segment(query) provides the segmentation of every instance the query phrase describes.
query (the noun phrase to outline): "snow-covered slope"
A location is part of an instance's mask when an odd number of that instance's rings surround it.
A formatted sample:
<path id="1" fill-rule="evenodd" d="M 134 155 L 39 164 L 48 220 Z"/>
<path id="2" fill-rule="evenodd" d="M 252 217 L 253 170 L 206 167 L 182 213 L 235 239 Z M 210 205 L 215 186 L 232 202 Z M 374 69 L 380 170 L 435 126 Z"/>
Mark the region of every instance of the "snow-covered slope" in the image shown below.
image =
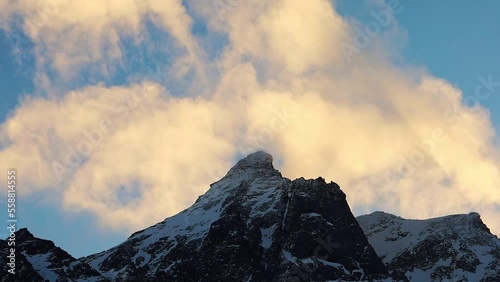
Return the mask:
<path id="1" fill-rule="evenodd" d="M 357 218 L 369 241 L 390 271 L 397 272 L 402 279 L 406 277 L 411 281 L 500 281 L 500 241 L 496 236 L 492 235 L 477 213 L 454 215 L 424 220 L 410 220 L 382 212 L 377 212 L 363 216 Z"/>
<path id="2" fill-rule="evenodd" d="M 322 281 L 337 279 L 351 279 L 387 277 L 387 270 L 373 250 L 351 212 L 345 199 L 345 195 L 336 183 L 327 183 L 322 179 L 310 180 L 300 179 L 293 181 L 282 177 L 279 171 L 273 168 L 271 156 L 264 152 L 257 152 L 240 161 L 219 181 L 211 185 L 207 193 L 200 197 L 192 207 L 151 227 L 134 234 L 122 244 L 107 251 L 82 259 L 111 280 L 172 281 L 300 281 L 300 279 Z"/>
<path id="3" fill-rule="evenodd" d="M 0 259 L 3 272 L 0 281 L 47 281 L 51 282 L 62 281 L 109 281 L 87 264 L 76 259 L 60 248 L 54 245 L 52 241 L 42 239 L 34 237 L 27 229 L 23 228 L 16 232 L 16 275 L 8 274 L 6 269 L 7 263 L 5 260 L 6 256 L 2 255 Z M 1 239 L 0 244 L 3 250 L 7 250 L 7 242 Z"/>
<path id="4" fill-rule="evenodd" d="M 133 234 L 124 242 L 114 248 L 79 259 L 74 258 L 50 241 L 36 238 L 26 229 L 17 230 L 16 237 L 18 254 L 16 268 L 19 273 L 15 276 L 0 276 L 1 281 L 257 281 L 496 281 L 500 281 L 500 242 L 482 222 L 478 214 L 458 215 L 426 220 L 408 220 L 381 212 L 355 218 L 351 212 L 344 193 L 336 183 L 328 183 L 322 178 L 307 180 L 300 178 L 293 181 L 283 177 L 273 166 L 271 156 L 264 152 L 256 152 L 239 161 L 221 180 L 217 182 L 189 208 L 155 225 Z M 6 256 L 0 256 L 1 269 L 6 273 Z M 7 250 L 7 242 L 0 239 L 0 247 Z"/>

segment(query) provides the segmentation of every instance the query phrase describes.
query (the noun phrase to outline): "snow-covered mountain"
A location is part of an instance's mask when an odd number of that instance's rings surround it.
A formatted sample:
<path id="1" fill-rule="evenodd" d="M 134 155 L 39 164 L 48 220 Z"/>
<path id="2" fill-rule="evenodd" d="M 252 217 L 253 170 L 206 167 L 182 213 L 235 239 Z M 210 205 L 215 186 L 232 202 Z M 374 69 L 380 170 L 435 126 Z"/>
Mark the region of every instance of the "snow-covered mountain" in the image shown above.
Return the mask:
<path id="1" fill-rule="evenodd" d="M 355 280 L 387 277 L 387 270 L 370 245 L 350 210 L 343 193 L 336 183 L 327 183 L 321 178 L 314 180 L 298 179 L 294 181 L 285 178 L 272 166 L 272 157 L 265 152 L 257 152 L 240 161 L 219 181 L 211 185 L 207 193 L 200 197 L 192 207 L 151 227 L 134 234 L 122 244 L 110 250 L 82 259 L 111 280 L 172 281 L 288 281 Z"/>
<path id="2" fill-rule="evenodd" d="M 357 218 L 369 241 L 391 272 L 400 273 L 395 277 L 406 278 L 411 281 L 500 281 L 500 241 L 495 235 L 491 234 L 489 229 L 481 220 L 479 214 L 475 213 L 448 216 L 424 220 L 410 220 L 382 212 L 377 212 L 363 216 Z"/>
<path id="3" fill-rule="evenodd" d="M 54 245 L 52 241 L 36 238 L 25 228 L 16 231 L 16 274 L 15 276 L 8 273 L 7 258 L 6 252 L 2 252 L 0 259 L 2 274 L 0 281 L 28 281 L 32 282 L 45 281 L 109 281 L 97 271 L 84 262 L 76 259 L 60 248 Z M 0 240 L 0 248 L 3 250 L 10 248 L 5 240 Z"/>
<path id="4" fill-rule="evenodd" d="M 500 263 L 499 240 L 492 235 L 476 214 L 456 216 L 420 221 L 405 220 L 391 215 L 379 212 L 356 219 L 351 212 L 344 193 L 336 183 L 328 183 L 322 178 L 307 180 L 300 178 L 293 181 L 283 177 L 273 166 L 271 156 L 264 152 L 256 152 L 239 161 L 221 180 L 217 182 L 189 208 L 155 225 L 133 234 L 124 242 L 114 248 L 76 260 L 49 241 L 36 238 L 25 228 L 17 232 L 18 249 L 20 253 L 17 266 L 18 276 L 3 276 L 2 281 L 409 281 L 448 281 L 499 281 Z M 6 257 L 1 257 L 2 268 L 6 267 Z M 0 247 L 6 248 L 6 241 L 0 239 Z"/>

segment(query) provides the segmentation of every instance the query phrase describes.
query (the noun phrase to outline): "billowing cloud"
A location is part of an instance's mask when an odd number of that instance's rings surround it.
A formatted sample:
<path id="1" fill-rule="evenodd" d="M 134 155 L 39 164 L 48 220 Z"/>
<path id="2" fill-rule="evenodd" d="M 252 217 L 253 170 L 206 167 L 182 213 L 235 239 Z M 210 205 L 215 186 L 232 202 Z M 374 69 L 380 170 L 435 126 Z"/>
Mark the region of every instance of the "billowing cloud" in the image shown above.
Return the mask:
<path id="1" fill-rule="evenodd" d="M 3 125 L 3 131 L 11 142 L 0 154 L 2 158 L 15 165 L 23 179 L 23 185 L 33 190 L 20 191 L 23 195 L 32 193 L 39 189 L 58 189 L 61 193 L 60 201 L 71 210 L 86 210 L 105 215 L 101 220 L 110 227 L 123 228 L 125 222 L 137 228 L 150 218 L 159 219 L 172 211 L 179 210 L 192 202 L 193 194 L 201 194 L 207 182 L 222 176 L 228 160 L 234 152 L 221 131 L 225 126 L 224 116 L 218 115 L 219 106 L 209 101 L 184 99 L 174 99 L 164 92 L 165 98 L 159 98 L 164 90 L 152 82 L 126 87 L 105 88 L 97 86 L 70 93 L 61 99 L 50 100 L 39 98 L 25 101 L 12 118 Z"/>
<path id="2" fill-rule="evenodd" d="M 212 69 L 209 92 L 198 95 L 174 96 L 154 79 L 130 82 L 118 87 L 93 85 L 54 97 L 26 98 L 2 126 L 0 160 L 23 171 L 28 195 L 50 190 L 58 191 L 60 204 L 70 210 L 92 211 L 106 227 L 133 230 L 152 224 L 187 207 L 230 167 L 235 157 L 261 148 L 273 153 L 285 177 L 322 177 L 340 183 L 356 213 L 381 209 L 415 219 L 477 210 L 495 233 L 500 234 L 500 226 L 497 222 L 500 199 L 499 148 L 494 145 L 495 132 L 487 111 L 473 102 L 487 99 L 496 78 L 486 75 L 480 77 L 476 93 L 467 97 L 449 83 L 410 66 L 397 67 L 378 44 L 359 44 L 360 37 L 390 38 L 382 31 L 363 35 L 350 21 L 340 16 L 328 1 L 319 0 L 306 3 L 293 0 L 266 2 L 258 1 L 218 2 L 214 5 L 189 1 L 191 16 L 178 0 L 166 5 L 127 3 L 107 7 L 113 1 L 103 1 L 98 4 L 72 4 L 60 9 L 55 21 L 37 29 L 24 28 L 39 48 L 53 51 L 39 53 L 40 58 L 49 60 L 66 55 L 69 59 L 54 60 L 56 68 L 78 75 L 81 70 L 78 58 L 68 54 L 79 54 L 80 33 L 75 33 L 62 48 L 50 39 L 70 30 L 92 35 L 95 45 L 91 62 L 114 64 L 111 58 L 123 56 L 122 47 L 106 48 L 107 41 L 118 42 L 124 35 L 141 39 L 142 21 L 153 12 L 155 22 L 178 41 L 187 52 L 177 54 L 179 62 L 187 61 L 199 70 Z M 195 35 L 191 33 L 192 16 L 206 20 L 208 32 L 227 35 L 227 42 L 219 56 L 207 62 Z M 129 28 L 122 32 L 109 27 L 122 15 L 131 20 Z M 12 10 L 26 16 L 36 12 L 19 4 Z M 201 74 L 192 82 L 200 88 L 207 83 Z M 378 15 L 390 13 L 390 8 L 376 6 Z M 88 5 L 88 13 L 78 13 L 79 5 Z M 351 46 L 355 53 L 346 53 L 342 46 Z"/>
<path id="3" fill-rule="evenodd" d="M 178 49 L 177 54 L 181 58 L 197 71 L 202 79 L 205 75 L 203 65 L 203 55 L 195 39 L 191 33 L 193 21 L 180 0 L 156 1 L 136 1 L 132 0 L 120 1 L 107 0 L 103 1 L 83 1 L 53 0 L 34 3 L 28 0 L 12 1 L 5 1 L 1 0 L 0 7 L 4 8 L 0 12 L 4 20 L 0 22 L 0 26 L 10 27 L 13 17 L 19 14 L 22 18 L 21 27 L 35 44 L 36 74 L 36 80 L 37 86 L 49 94 L 57 94 L 62 80 L 70 83 L 76 80 L 83 70 L 106 77 L 112 76 L 123 63 L 124 55 L 124 39 L 128 39 L 138 45 L 147 39 L 146 24 L 149 21 L 169 33 L 174 41 L 171 45 Z M 147 41 L 151 44 L 158 38 L 151 38 Z M 55 79 L 59 85 L 53 85 Z"/>

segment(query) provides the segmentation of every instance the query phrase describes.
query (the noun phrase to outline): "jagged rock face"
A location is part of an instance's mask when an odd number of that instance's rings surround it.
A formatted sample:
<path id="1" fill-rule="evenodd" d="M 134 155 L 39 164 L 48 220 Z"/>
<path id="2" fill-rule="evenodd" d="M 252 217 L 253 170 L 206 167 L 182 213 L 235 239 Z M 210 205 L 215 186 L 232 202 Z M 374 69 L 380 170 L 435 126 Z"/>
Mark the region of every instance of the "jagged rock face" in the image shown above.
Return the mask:
<path id="1" fill-rule="evenodd" d="M 284 178 L 272 165 L 272 157 L 264 152 L 257 152 L 238 162 L 223 179 L 213 184 L 207 193 L 200 197 L 192 207 L 154 226 L 134 234 L 122 244 L 113 249 L 82 259 L 110 279 L 118 281 L 300 281 L 355 280 L 387 277 L 387 270 L 370 245 L 350 210 L 343 193 L 336 183 L 326 183 L 323 179 L 309 180 L 299 179 L 294 181 Z"/>
<path id="2" fill-rule="evenodd" d="M 2 252 L 2 255 L 0 256 L 0 260 L 2 276 L 1 281 L 36 281 L 44 281 L 44 280 L 33 267 L 23 254 L 16 253 L 15 262 L 15 274 L 8 273 L 9 268 L 7 264 L 8 263 L 7 252 Z M 6 250 L 10 249 L 10 248 L 5 240 L 0 240 L 0 246 L 1 250 Z"/>
<path id="3" fill-rule="evenodd" d="M 381 212 L 376 212 L 369 215 L 361 216 L 357 218 L 369 241 L 383 260 L 389 270 L 394 272 L 400 277 L 408 281 L 500 281 L 500 241 L 496 236 L 492 235 L 477 213 L 471 213 L 467 215 L 455 215 L 425 220 L 410 220 Z"/>
<path id="4" fill-rule="evenodd" d="M 346 201 L 346 197 L 338 185 L 320 178 L 313 180 L 297 179 L 293 181 L 283 177 L 272 165 L 272 157 L 264 152 L 257 152 L 238 162 L 223 179 L 217 182 L 189 208 L 153 226 L 133 234 L 123 243 L 109 250 L 77 260 L 50 241 L 36 238 L 25 228 L 16 232 L 17 251 L 16 262 L 17 276 L 2 276 L 1 281 L 252 281 L 483 281 L 500 281 L 500 242 L 481 221 L 478 214 L 459 215 L 427 220 L 408 220 L 381 212 L 354 218 Z M 7 271 L 6 256 L 1 256 L 2 270 Z M 7 241 L 0 239 L 0 247 L 7 250 Z"/>
<path id="5" fill-rule="evenodd" d="M 5 274 L 0 281 L 96 281 L 109 281 L 86 263 L 79 261 L 60 248 L 55 246 L 52 241 L 40 239 L 33 236 L 26 228 L 16 231 L 16 275 L 7 274 L 7 263 L 6 258 L 3 254 L 0 259 Z M 7 250 L 7 241 L 1 240 L 0 245 L 3 250 Z"/>

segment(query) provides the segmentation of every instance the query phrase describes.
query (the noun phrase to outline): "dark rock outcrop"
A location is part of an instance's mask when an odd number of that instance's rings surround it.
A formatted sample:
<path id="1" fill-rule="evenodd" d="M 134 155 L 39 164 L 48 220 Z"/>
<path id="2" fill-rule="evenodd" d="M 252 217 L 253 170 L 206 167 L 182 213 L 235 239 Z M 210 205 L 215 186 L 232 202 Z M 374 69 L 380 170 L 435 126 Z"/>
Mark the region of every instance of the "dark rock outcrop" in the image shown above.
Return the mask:
<path id="1" fill-rule="evenodd" d="M 272 165 L 272 157 L 265 152 L 257 152 L 238 162 L 223 179 L 213 184 L 207 193 L 199 198 L 192 207 L 154 226 L 134 234 L 122 244 L 110 250 L 82 259 L 110 279 L 125 280 L 141 279 L 146 281 L 311 281 L 372 279 L 387 277 L 387 270 L 368 242 L 347 204 L 345 195 L 336 183 L 327 183 L 321 178 L 313 180 L 298 179 L 294 181 L 284 178 Z"/>
<path id="2" fill-rule="evenodd" d="M 7 258 L 5 254 L 0 257 L 0 261 L 3 275 L 1 281 L 77 281 L 110 281 L 89 265 L 76 259 L 60 248 L 54 245 L 52 241 L 36 238 L 25 228 L 17 230 L 15 240 L 16 244 L 15 247 L 16 253 L 15 274 L 8 273 Z M 8 248 L 6 240 L 0 240 L 0 246 L 4 251 Z"/>
<path id="3" fill-rule="evenodd" d="M 36 238 L 26 228 L 16 232 L 16 276 L 3 275 L 1 281 L 258 281 L 500 281 L 500 242 L 489 231 L 476 213 L 425 220 L 408 220 L 381 212 L 355 218 L 351 212 L 344 193 L 336 183 L 328 183 L 322 178 L 289 180 L 273 167 L 271 156 L 264 152 L 256 152 L 239 161 L 221 180 L 217 182 L 189 208 L 155 225 L 132 234 L 126 241 L 111 249 L 79 259 L 74 258 L 50 241 Z M 3 255 L 0 259 L 3 271 L 7 274 L 7 258 Z M 0 239 L 0 248 L 7 250 L 7 241 Z"/>
<path id="4" fill-rule="evenodd" d="M 370 242 L 385 263 L 389 270 L 397 274 L 406 281 L 500 281 L 500 241 L 490 231 L 480 218 L 479 214 L 475 213 L 448 216 L 424 220 L 410 220 L 381 212 L 377 212 L 367 215 L 358 217 L 359 222 Z"/>

